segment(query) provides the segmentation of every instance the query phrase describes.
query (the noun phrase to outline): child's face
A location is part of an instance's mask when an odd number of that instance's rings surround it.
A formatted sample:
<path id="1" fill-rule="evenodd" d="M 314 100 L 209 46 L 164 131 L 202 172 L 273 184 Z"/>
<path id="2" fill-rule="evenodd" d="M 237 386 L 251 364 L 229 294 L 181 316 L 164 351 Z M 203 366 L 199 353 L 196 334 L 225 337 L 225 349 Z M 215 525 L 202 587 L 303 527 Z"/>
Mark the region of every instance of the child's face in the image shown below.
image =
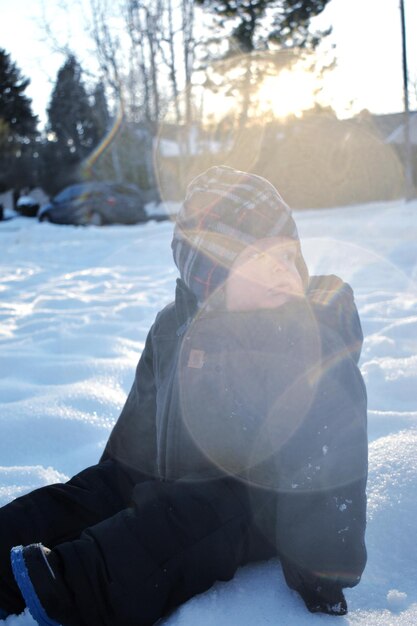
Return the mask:
<path id="1" fill-rule="evenodd" d="M 295 263 L 299 250 L 297 241 L 284 237 L 273 237 L 259 240 L 241 252 L 234 262 L 225 285 L 226 306 L 228 310 L 248 310 L 277 308 L 294 297 L 301 297 L 304 293 L 302 280 Z"/>

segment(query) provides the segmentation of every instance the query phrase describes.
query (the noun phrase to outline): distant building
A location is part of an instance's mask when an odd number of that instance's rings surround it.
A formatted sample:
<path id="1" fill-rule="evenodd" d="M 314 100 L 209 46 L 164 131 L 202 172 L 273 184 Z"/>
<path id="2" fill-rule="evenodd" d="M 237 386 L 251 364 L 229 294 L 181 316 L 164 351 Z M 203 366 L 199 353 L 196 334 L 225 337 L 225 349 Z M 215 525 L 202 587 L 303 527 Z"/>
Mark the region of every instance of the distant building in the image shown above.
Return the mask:
<path id="1" fill-rule="evenodd" d="M 386 139 L 387 143 L 399 144 L 405 144 L 405 127 L 404 114 L 396 114 L 400 116 L 399 117 L 398 122 L 396 126 Z M 417 111 L 413 111 L 415 112 L 410 113 L 409 121 L 409 125 L 410 141 L 413 146 L 417 146 Z"/>

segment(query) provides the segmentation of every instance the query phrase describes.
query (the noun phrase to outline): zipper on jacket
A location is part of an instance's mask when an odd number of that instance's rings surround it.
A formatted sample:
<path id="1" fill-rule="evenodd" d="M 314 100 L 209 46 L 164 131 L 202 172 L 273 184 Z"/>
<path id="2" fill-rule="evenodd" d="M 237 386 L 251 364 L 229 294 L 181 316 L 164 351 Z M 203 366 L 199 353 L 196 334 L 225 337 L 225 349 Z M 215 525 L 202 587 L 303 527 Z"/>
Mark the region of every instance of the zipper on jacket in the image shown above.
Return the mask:
<path id="1" fill-rule="evenodd" d="M 190 325 L 191 321 L 192 318 L 189 318 L 177 329 L 176 334 L 178 337 L 182 337 L 183 336 Z"/>
<path id="2" fill-rule="evenodd" d="M 178 372 L 179 356 L 185 334 L 192 321 L 192 316 L 175 331 L 178 338 L 173 357 L 174 365 L 172 372 L 171 379 L 166 395 L 166 400 L 164 408 L 165 422 L 164 434 L 161 438 L 161 443 L 163 440 L 164 454 L 159 455 L 158 468 L 162 480 L 171 480 L 173 473 L 175 476 L 177 469 L 177 449 L 174 456 L 173 458 L 173 451 L 178 443 L 172 440 L 168 441 L 168 437 L 178 435 L 179 426 L 175 429 L 173 433 L 169 430 L 173 419 L 178 422 L 179 418 L 176 411 L 172 411 L 173 394 L 175 385 L 178 384 Z"/>

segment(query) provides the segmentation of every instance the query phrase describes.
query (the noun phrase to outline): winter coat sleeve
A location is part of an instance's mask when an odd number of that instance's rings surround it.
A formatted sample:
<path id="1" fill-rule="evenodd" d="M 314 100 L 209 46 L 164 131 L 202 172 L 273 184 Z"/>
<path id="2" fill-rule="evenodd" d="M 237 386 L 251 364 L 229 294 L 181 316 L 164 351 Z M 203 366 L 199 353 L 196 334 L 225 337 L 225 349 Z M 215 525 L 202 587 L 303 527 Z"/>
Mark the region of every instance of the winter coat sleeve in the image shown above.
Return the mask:
<path id="1" fill-rule="evenodd" d="M 156 393 L 153 366 L 153 335 L 154 327 L 153 325 L 148 334 L 143 352 L 137 366 L 134 382 L 121 413 L 112 431 L 102 456 L 101 461 L 111 458 L 116 460 L 126 466 L 152 477 L 156 474 L 155 464 L 156 460 Z"/>
<path id="2" fill-rule="evenodd" d="M 313 400 L 305 419 L 283 450 L 280 461 L 280 491 L 278 506 L 276 531 L 284 574 L 288 585 L 299 592 L 310 611 L 344 614 L 346 610 L 342 589 L 358 584 L 366 562 L 366 553 L 364 537 L 366 520 L 367 437 L 366 426 L 366 390 L 357 364 L 362 340 L 362 331 L 350 287 L 333 276 L 326 285 L 333 283 L 336 289 L 329 288 L 328 293 L 315 294 L 311 300 L 322 341 L 322 358 Z"/>

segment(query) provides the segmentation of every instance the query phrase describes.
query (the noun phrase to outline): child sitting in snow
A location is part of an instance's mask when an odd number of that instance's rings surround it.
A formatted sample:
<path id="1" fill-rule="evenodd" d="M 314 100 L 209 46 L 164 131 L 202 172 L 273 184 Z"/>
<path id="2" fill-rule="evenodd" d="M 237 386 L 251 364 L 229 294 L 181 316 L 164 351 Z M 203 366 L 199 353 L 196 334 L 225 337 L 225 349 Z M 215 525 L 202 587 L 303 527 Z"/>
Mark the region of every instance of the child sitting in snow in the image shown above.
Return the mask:
<path id="1" fill-rule="evenodd" d="M 351 288 L 336 277 L 309 277 L 290 210 L 272 185 L 263 178 L 224 167 L 214 167 L 192 181 L 178 216 L 172 246 L 180 273 L 174 302 L 159 313 L 147 337 L 132 388 L 99 463 L 78 474 L 67 483 L 43 487 L 12 502 L 0 510 L 1 558 L 0 608 L 4 615 L 20 612 L 26 604 L 39 625 L 149 626 L 180 604 L 209 588 L 217 580 L 230 580 L 240 565 L 279 556 L 287 584 L 299 593 L 310 611 L 342 615 L 348 610 L 342 589 L 358 584 L 367 559 L 364 541 L 365 526 L 367 453 L 366 432 L 366 394 L 357 363 L 363 338 Z"/>

